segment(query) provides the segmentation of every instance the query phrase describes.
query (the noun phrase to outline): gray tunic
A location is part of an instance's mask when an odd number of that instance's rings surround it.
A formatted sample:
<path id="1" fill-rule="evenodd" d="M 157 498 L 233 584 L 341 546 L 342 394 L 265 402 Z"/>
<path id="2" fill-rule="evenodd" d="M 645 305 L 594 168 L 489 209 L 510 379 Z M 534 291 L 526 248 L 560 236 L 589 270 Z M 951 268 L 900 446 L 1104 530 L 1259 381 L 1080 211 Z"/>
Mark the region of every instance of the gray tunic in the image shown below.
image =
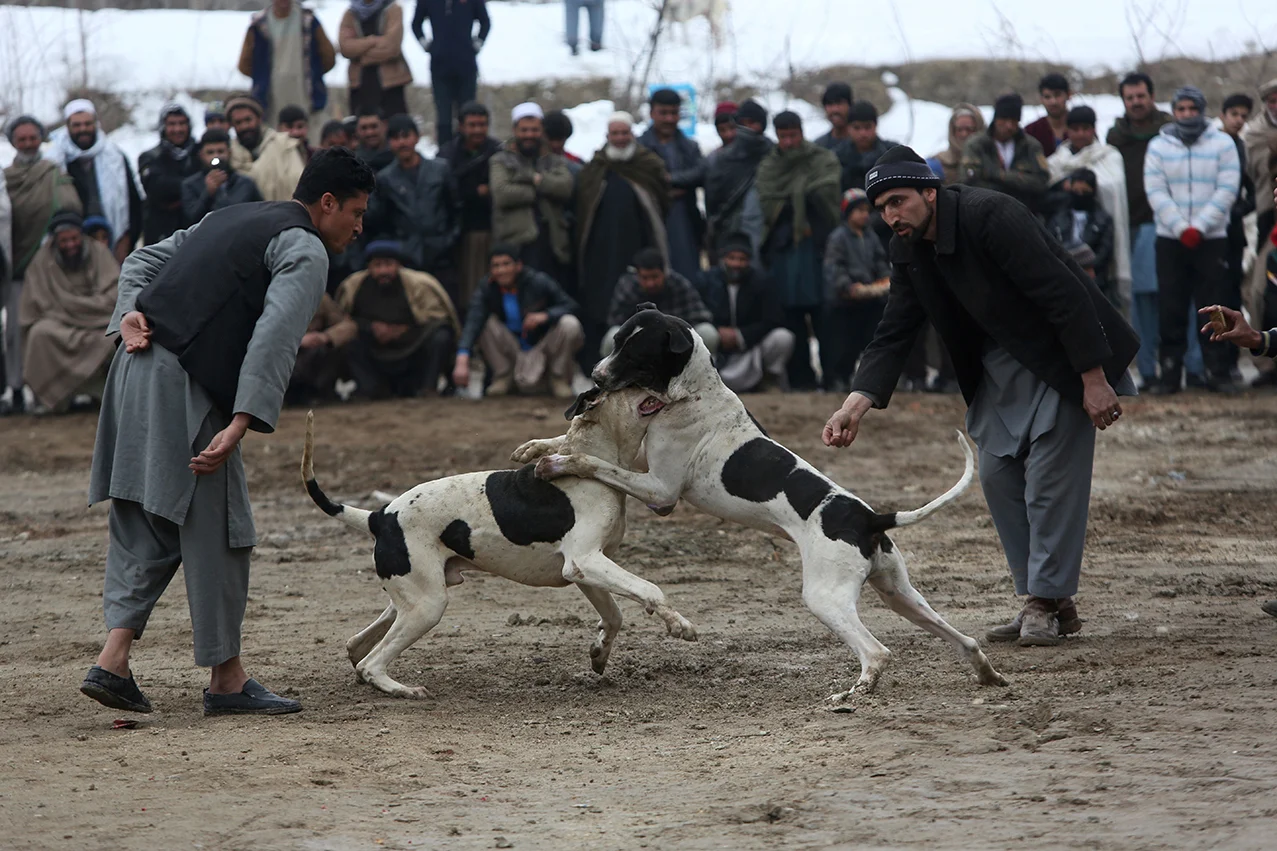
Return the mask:
<path id="1" fill-rule="evenodd" d="M 220 432 L 230 421 L 215 409 L 205 390 L 191 380 L 172 353 L 156 345 L 130 355 L 121 344 L 114 355 L 104 394 L 94 453 L 89 493 L 90 505 L 111 498 L 139 502 L 146 511 L 183 525 L 194 493 L 196 478 L 189 469 L 190 458 L 206 447 L 193 444 L 206 419 Z M 272 238 L 263 256 L 271 275 L 262 316 L 257 320 L 240 373 L 234 412 L 251 414 L 255 430 L 273 432 L 302 338 L 325 292 L 328 269 L 327 253 L 317 235 L 294 227 Z M 120 275 L 117 305 L 106 334 L 118 334 L 122 317 L 133 310 L 139 294 L 155 277 L 197 225 L 134 252 L 126 261 Z M 255 546 L 256 540 L 240 447 L 227 459 L 227 545 L 233 548 Z"/>

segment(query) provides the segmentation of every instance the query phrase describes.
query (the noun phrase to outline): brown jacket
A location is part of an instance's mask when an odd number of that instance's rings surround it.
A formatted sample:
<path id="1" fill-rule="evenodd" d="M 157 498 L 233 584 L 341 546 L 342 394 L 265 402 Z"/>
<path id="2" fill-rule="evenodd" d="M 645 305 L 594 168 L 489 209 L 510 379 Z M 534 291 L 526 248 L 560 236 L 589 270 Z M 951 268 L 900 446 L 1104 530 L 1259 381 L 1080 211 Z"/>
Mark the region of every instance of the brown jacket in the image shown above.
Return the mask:
<path id="1" fill-rule="evenodd" d="M 364 65 L 377 65 L 381 88 L 386 89 L 411 84 L 413 78 L 402 53 L 402 44 L 404 32 L 402 6 L 391 4 L 377 16 L 377 35 L 362 36 L 353 10 L 347 9 L 341 20 L 338 37 L 338 47 L 341 54 L 349 60 L 349 87 L 356 90 L 361 84 Z"/>
<path id="2" fill-rule="evenodd" d="M 307 333 L 324 332 L 328 337 L 333 349 L 342 348 L 354 339 L 358 332 L 357 324 L 338 304 L 332 297 L 325 293 L 322 298 L 319 308 L 307 329 Z"/>
<path id="3" fill-rule="evenodd" d="M 445 321 L 453 327 L 455 333 L 460 333 L 460 325 L 456 310 L 449 296 L 437 279 L 425 272 L 402 268 L 399 273 L 411 310 L 418 324 L 423 326 Z M 366 270 L 355 273 L 344 280 L 338 288 L 336 299 L 339 308 L 348 315 L 352 312 L 357 293 L 370 274 Z"/>

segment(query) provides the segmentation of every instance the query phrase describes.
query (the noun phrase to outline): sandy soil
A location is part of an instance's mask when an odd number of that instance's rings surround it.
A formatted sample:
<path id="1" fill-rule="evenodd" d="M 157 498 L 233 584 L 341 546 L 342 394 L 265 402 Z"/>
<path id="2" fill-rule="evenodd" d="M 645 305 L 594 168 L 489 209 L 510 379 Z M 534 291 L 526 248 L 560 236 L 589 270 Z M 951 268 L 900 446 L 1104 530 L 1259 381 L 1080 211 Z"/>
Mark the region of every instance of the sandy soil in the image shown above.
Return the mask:
<path id="1" fill-rule="evenodd" d="M 395 700 L 356 683 L 342 644 L 385 606 L 366 539 L 317 512 L 298 485 L 303 413 L 289 412 L 275 437 L 251 437 L 245 449 L 260 534 L 244 636 L 248 669 L 271 687 L 301 696 L 306 711 L 283 719 L 203 719 L 199 705 L 205 674 L 191 665 L 189 620 L 180 580 L 160 603 L 133 665 L 157 710 L 135 730 L 112 730 L 115 714 L 76 691 L 103 638 L 100 605 L 106 510 L 83 506 L 94 418 L 0 420 L 0 846 L 5 848 L 406 849 L 1014 847 L 1157 848 L 1270 848 L 1277 825 L 1276 621 L 1259 612 L 1258 601 L 1277 596 L 1277 553 L 1270 528 L 1277 509 L 1277 399 L 1188 396 L 1170 403 L 1134 402 L 1119 429 L 1101 435 L 1081 608 L 1086 630 L 1057 650 L 992 646 L 990 658 L 1013 682 L 1008 689 L 978 687 L 950 649 L 866 598 L 866 623 L 896 654 L 875 695 L 857 698 L 852 714 L 825 712 L 821 699 L 853 682 L 858 666 L 802 606 L 796 548 L 682 507 L 663 520 L 630 501 L 631 528 L 618 561 L 659 584 L 701 631 L 699 644 L 672 640 L 633 603 L 604 678 L 588 671 L 593 612 L 581 594 L 474 577 L 455 590 L 442 624 L 401 658 L 400 678 L 433 690 L 426 702 Z M 352 500 L 458 472 L 499 467 L 522 439 L 561 433 L 559 405 L 515 400 L 496 403 L 439 402 L 322 409 L 318 414 L 318 472 L 329 493 Z M 776 437 L 880 508 L 918 506 L 951 484 L 962 465 L 951 431 L 963 421 L 957 400 L 907 396 L 868 421 L 855 449 L 836 454 L 819 446 L 818 432 L 833 402 L 825 396 L 753 398 L 751 408 Z M 896 534 L 920 591 L 959 628 L 973 636 L 1017 610 L 984 502 L 977 487 L 939 516 Z"/>

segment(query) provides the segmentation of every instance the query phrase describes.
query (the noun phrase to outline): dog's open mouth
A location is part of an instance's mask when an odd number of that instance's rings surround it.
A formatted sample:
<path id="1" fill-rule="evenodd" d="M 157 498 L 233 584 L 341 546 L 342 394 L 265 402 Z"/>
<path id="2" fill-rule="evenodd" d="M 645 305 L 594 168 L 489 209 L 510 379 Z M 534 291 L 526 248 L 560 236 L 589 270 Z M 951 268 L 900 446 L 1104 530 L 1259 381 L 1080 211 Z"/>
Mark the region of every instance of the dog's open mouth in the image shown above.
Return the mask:
<path id="1" fill-rule="evenodd" d="M 638 407 L 639 416 L 645 417 L 653 415 L 659 412 L 665 407 L 665 403 L 653 396 L 648 396 L 642 401 Z"/>

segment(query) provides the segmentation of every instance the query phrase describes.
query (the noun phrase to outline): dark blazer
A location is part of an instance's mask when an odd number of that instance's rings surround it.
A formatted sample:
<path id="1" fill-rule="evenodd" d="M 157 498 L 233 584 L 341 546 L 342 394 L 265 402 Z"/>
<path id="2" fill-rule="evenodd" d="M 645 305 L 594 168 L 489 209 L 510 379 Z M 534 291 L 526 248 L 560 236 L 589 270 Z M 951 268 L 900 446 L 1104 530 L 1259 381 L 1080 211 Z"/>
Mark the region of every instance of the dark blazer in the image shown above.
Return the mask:
<path id="1" fill-rule="evenodd" d="M 772 280 L 755 267 L 751 267 L 741 282 L 737 297 L 736 323 L 731 322 L 730 304 L 726 281 L 721 267 L 715 266 L 703 272 L 696 283 L 703 301 L 712 314 L 712 322 L 717 327 L 736 327 L 740 332 L 747 350 L 759 344 L 768 333 L 782 326 L 784 314 L 777 289 Z"/>
<path id="2" fill-rule="evenodd" d="M 1083 393 L 1081 373 L 1102 365 L 1110 383 L 1116 385 L 1138 351 L 1139 337 L 1088 276 L 1023 204 L 999 192 L 954 184 L 939 190 L 937 197 L 937 238 L 932 252 L 928 243 L 913 244 L 898 236 L 893 238 L 889 250 L 892 267 L 890 292 L 884 315 L 852 381 L 851 389 L 872 396 L 877 407 L 886 407 L 917 338 L 929 319 L 947 347 L 965 400 L 971 404 L 983 375 L 982 358 L 986 339 L 1000 346 L 1070 403 L 1081 404 Z"/>
<path id="3" fill-rule="evenodd" d="M 516 280 L 516 287 L 521 316 L 525 317 L 531 313 L 545 311 L 550 320 L 529 334 L 528 341 L 534 345 L 565 315 L 574 313 L 579 309 L 577 304 L 549 275 L 525 267 Z M 504 325 L 506 318 L 504 303 L 500 287 L 486 275 L 479 283 L 472 297 L 458 346 L 459 350 L 469 351 L 473 349 L 489 316 L 496 316 Z"/>

